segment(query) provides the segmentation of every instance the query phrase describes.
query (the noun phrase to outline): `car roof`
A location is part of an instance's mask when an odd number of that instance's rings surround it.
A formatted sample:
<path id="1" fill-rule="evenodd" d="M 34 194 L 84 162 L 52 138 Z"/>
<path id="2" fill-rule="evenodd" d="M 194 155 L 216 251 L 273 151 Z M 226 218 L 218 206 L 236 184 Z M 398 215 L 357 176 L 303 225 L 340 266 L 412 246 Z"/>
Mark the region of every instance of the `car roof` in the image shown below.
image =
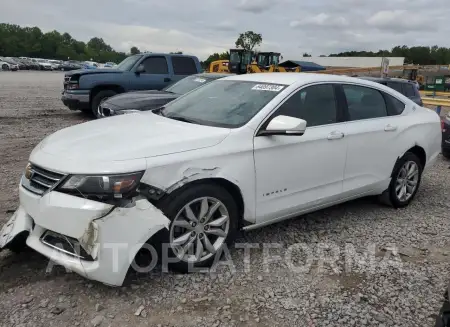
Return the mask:
<path id="1" fill-rule="evenodd" d="M 195 76 L 208 78 L 217 79 L 225 77 L 232 76 L 232 74 L 226 73 L 199 73 L 199 74 L 192 75 Z"/>
<path id="2" fill-rule="evenodd" d="M 357 78 L 371 81 L 378 82 L 384 82 L 392 81 L 390 82 L 408 83 L 413 83 L 413 81 L 407 80 L 407 79 L 382 77 L 375 77 L 362 76 Z"/>
<path id="3" fill-rule="evenodd" d="M 227 80 L 236 80 L 256 82 L 267 83 L 280 84 L 284 85 L 303 84 L 318 82 L 355 82 L 355 78 L 341 75 L 324 74 L 306 73 L 298 73 L 291 72 L 287 73 L 260 73 L 237 75 L 224 78 Z M 362 80 L 360 82 L 369 84 L 371 83 Z"/>

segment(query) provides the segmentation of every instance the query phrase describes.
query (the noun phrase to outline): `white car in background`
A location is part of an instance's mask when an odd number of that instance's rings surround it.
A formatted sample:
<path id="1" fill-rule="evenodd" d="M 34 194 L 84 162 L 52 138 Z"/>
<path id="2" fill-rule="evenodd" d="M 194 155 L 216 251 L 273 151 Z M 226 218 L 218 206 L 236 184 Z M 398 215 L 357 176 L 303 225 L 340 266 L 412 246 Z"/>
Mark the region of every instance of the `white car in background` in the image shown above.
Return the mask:
<path id="1" fill-rule="evenodd" d="M 1 56 L 0 59 L 0 70 L 6 71 L 10 70 L 10 64 L 2 60 Z"/>
<path id="2" fill-rule="evenodd" d="M 7 58 L 1 57 L 0 58 L 0 66 L 1 70 L 6 71 L 18 71 L 19 69 L 19 65 L 13 62 Z"/>
<path id="3" fill-rule="evenodd" d="M 349 77 L 315 74 L 273 73 L 238 75 L 219 79 L 184 95 L 157 110 L 117 116 L 85 123 L 63 129 L 45 138 L 32 151 L 19 186 L 20 206 L 0 233 L 0 246 L 16 250 L 25 244 L 58 263 L 88 278 L 112 285 L 121 285 L 135 255 L 146 242 L 167 241 L 172 267 L 186 271 L 192 266 L 209 266 L 226 244 L 232 242 L 238 229 L 250 230 L 363 196 L 379 195 L 383 201 L 395 207 L 406 207 L 418 192 L 422 175 L 439 156 L 441 143 L 441 125 L 437 113 L 416 104 L 396 91 L 381 84 Z M 135 142 L 123 136 L 124 126 L 133 131 Z"/>

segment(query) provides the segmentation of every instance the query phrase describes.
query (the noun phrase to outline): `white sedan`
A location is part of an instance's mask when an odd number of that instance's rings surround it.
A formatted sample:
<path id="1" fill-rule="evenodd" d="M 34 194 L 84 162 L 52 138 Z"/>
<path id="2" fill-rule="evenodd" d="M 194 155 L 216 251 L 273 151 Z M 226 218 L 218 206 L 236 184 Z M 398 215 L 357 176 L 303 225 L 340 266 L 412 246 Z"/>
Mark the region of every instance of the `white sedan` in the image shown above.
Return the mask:
<path id="1" fill-rule="evenodd" d="M 364 196 L 376 195 L 394 207 L 406 207 L 417 193 L 422 175 L 438 156 L 441 144 L 440 119 L 435 112 L 421 107 L 394 90 L 377 83 L 341 76 L 289 73 L 234 75 L 212 82 L 185 95 L 153 112 L 142 112 L 89 122 L 63 129 L 45 138 L 32 152 L 19 186 L 20 206 L 0 234 L 0 246 L 18 250 L 24 243 L 58 263 L 88 278 L 112 285 L 121 285 L 133 259 L 140 249 L 151 243 L 167 245 L 166 257 L 163 245 L 160 259 L 181 270 L 210 265 L 233 239 L 238 229 L 248 230 Z"/>

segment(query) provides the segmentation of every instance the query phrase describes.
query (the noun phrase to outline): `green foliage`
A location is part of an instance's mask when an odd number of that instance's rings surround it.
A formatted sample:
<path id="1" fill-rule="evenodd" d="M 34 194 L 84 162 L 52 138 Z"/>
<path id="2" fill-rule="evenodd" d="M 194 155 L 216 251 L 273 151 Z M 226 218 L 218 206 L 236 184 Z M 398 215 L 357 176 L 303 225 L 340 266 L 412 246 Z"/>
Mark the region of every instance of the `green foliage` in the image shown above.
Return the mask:
<path id="1" fill-rule="evenodd" d="M 366 51 L 356 51 L 344 52 L 336 54 L 331 54 L 330 57 L 355 57 L 359 56 L 372 57 L 379 57 L 384 56 L 389 57 L 405 57 L 405 63 L 423 65 L 446 65 L 450 64 L 450 48 L 440 47 L 436 45 L 431 47 L 421 46 L 409 47 L 405 45 L 393 47 L 391 51 L 387 50 L 379 50 L 378 52 Z"/>
<path id="2" fill-rule="evenodd" d="M 140 53 L 140 51 L 136 46 L 132 46 L 134 47 L 131 47 L 130 51 L 131 55 L 135 55 Z"/>
<path id="3" fill-rule="evenodd" d="M 244 33 L 240 33 L 238 38 L 235 43 L 236 47 L 245 49 L 246 50 L 253 50 L 255 47 L 260 45 L 262 41 L 262 35 L 256 33 L 252 31 L 248 31 Z"/>
<path id="4" fill-rule="evenodd" d="M 209 56 L 206 60 L 201 63 L 202 67 L 206 69 L 210 66 L 211 62 L 218 60 L 228 60 L 229 58 L 229 52 L 227 51 L 220 53 L 214 53 Z"/>
<path id="5" fill-rule="evenodd" d="M 17 25 L 0 23 L 0 56 L 6 56 L 19 57 L 19 56 L 66 60 L 68 59 L 75 60 L 91 60 L 99 62 L 120 62 L 126 57 L 125 53 L 116 51 L 101 38 L 94 37 L 87 43 L 73 39 L 70 34 L 66 33 L 61 34 L 57 31 L 52 31 L 44 34 L 38 27 L 21 27 Z"/>

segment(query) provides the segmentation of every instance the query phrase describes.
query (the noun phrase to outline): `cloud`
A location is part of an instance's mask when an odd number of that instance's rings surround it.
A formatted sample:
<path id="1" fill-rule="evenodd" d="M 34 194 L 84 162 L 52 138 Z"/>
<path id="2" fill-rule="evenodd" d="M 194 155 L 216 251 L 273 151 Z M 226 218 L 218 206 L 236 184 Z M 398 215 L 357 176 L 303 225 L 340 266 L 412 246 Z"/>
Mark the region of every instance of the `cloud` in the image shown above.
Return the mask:
<path id="1" fill-rule="evenodd" d="M 261 50 L 281 52 L 284 58 L 301 59 L 304 52 L 319 55 L 355 50 L 370 50 L 389 49 L 397 45 L 437 45 L 450 47 L 450 26 L 447 21 L 450 16 L 450 7 L 447 0 L 380 0 L 374 1 L 352 0 L 319 0 L 303 2 L 295 0 L 191 0 L 187 2 L 183 0 L 158 1 L 154 0 L 82 0 L 72 1 L 50 0 L 1 0 L 0 22 L 39 27 L 45 31 L 56 30 L 69 33 L 75 38 L 86 41 L 93 37 L 101 37 L 118 51 L 129 51 L 131 46 L 136 46 L 143 50 L 163 52 L 180 51 L 197 55 L 201 59 L 206 59 L 210 53 L 225 51 L 233 47 L 239 34 L 249 30 L 262 34 L 263 40 Z"/>
<path id="2" fill-rule="evenodd" d="M 295 20 L 290 22 L 290 27 L 294 28 L 298 27 L 311 26 L 334 27 L 338 27 L 350 25 L 347 19 L 341 16 L 333 16 L 323 13 L 313 16 L 308 16 L 300 20 Z"/>
<path id="3" fill-rule="evenodd" d="M 273 5 L 273 1 L 265 0 L 241 0 L 237 7 L 237 9 L 256 14 L 259 14 L 265 11 L 266 11 L 270 10 Z"/>
<path id="4" fill-rule="evenodd" d="M 430 25 L 430 17 L 425 16 L 420 13 L 410 12 L 406 10 L 383 10 L 375 13 L 370 17 L 368 18 L 367 23 L 370 26 L 376 27 L 383 30 L 400 31 L 405 32 L 419 30 L 434 30 L 439 27 L 432 23 Z"/>
<path id="5" fill-rule="evenodd" d="M 236 31 L 238 26 L 237 24 L 230 21 L 222 21 L 218 23 L 218 24 L 211 27 L 212 29 L 220 31 Z"/>

